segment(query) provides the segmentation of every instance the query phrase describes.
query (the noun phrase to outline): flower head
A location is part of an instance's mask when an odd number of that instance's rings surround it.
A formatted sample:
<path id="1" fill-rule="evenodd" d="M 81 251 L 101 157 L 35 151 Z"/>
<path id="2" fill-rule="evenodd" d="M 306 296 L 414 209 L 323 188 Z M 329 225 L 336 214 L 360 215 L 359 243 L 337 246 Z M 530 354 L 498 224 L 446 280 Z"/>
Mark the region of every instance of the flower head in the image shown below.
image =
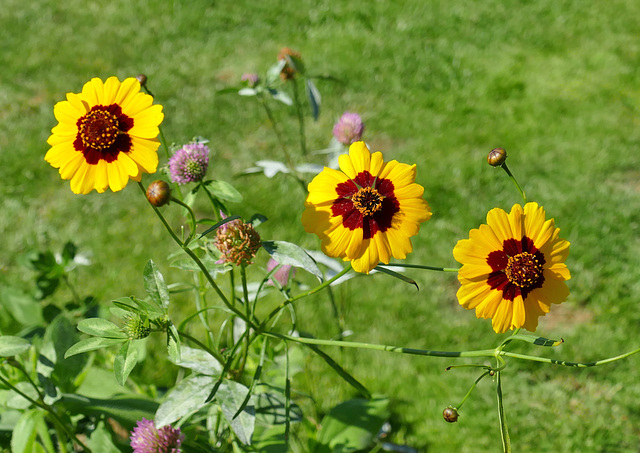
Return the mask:
<path id="1" fill-rule="evenodd" d="M 364 130 L 364 125 L 361 117 L 357 113 L 345 112 L 334 126 L 333 131 L 334 137 L 341 143 L 347 146 L 357 141 L 360 141 Z"/>
<path id="2" fill-rule="evenodd" d="M 232 263 L 238 266 L 244 266 L 249 265 L 262 244 L 258 233 L 250 223 L 244 223 L 241 219 L 236 219 L 222 225 L 217 229 L 216 234 L 215 244 L 222 255 L 218 263 Z M 222 213 L 223 218 L 227 217 Z"/>
<path id="3" fill-rule="evenodd" d="M 535 332 L 539 317 L 549 312 L 551 303 L 561 303 L 567 299 L 569 291 L 565 281 L 570 279 L 570 272 L 564 263 L 569 253 L 569 242 L 559 237 L 559 229 L 555 228 L 554 219 L 545 220 L 545 210 L 536 203 L 528 203 L 522 208 L 519 204 L 514 205 L 509 214 L 497 207 L 487 213 L 487 223 L 470 231 L 469 239 L 459 241 L 453 251 L 454 258 L 463 265 L 457 275 L 462 286 L 457 293 L 459 304 L 468 309 L 475 309 L 477 318 L 492 318 L 493 329 L 498 333 L 522 327 Z"/>
<path id="4" fill-rule="evenodd" d="M 75 193 L 87 194 L 94 189 L 101 194 L 108 188 L 115 192 L 124 188 L 130 178 L 139 182 L 143 172 L 155 173 L 158 163 L 158 127 L 164 117 L 161 105 L 153 105 L 153 97 L 140 91 L 140 82 L 134 78 L 127 78 L 122 83 L 115 77 L 110 77 L 104 82 L 97 77 L 85 84 L 81 93 L 67 93 L 67 100 L 59 102 L 54 106 L 54 114 L 58 122 L 47 142 L 51 146 L 44 159 L 59 170 L 62 179 L 70 179 L 71 190 Z"/>
<path id="5" fill-rule="evenodd" d="M 281 265 L 274 273 L 271 278 L 275 279 L 282 287 L 286 287 L 290 277 L 292 278 L 295 275 L 296 269 L 290 265 Z M 272 271 L 275 267 L 279 265 L 277 261 L 272 258 L 271 257 L 267 263 L 267 270 L 268 272 Z M 273 285 L 273 281 L 269 280 L 267 285 Z"/>
<path id="6" fill-rule="evenodd" d="M 246 73 L 242 75 L 241 80 L 241 81 L 246 82 L 248 86 L 252 88 L 256 86 L 259 82 L 260 80 L 260 76 L 259 78 L 258 74 L 252 73 Z"/>
<path id="7" fill-rule="evenodd" d="M 138 422 L 130 437 L 130 444 L 133 449 L 133 453 L 180 453 L 180 446 L 185 437 L 179 428 L 174 428 L 168 425 L 157 429 L 152 421 L 144 418 Z"/>
<path id="8" fill-rule="evenodd" d="M 349 153 L 339 156 L 340 171 L 325 167 L 323 171 L 312 180 L 301 221 L 306 231 L 317 234 L 321 240 L 322 251 L 329 256 L 342 258 L 346 261 L 350 261 L 354 270 L 367 273 L 381 261 L 388 264 L 391 257 L 403 260 L 412 250 L 410 237 L 417 234 L 421 223 L 428 220 L 431 215 L 430 208 L 422 196 L 424 191 L 423 187 L 415 183 L 416 165 L 403 164 L 396 161 L 384 162 L 380 152 L 371 154 L 364 142 L 356 142 L 350 146 Z"/>
<path id="9" fill-rule="evenodd" d="M 300 72 L 300 68 L 298 66 L 302 64 L 301 59 L 301 54 L 287 47 L 285 47 L 280 50 L 276 60 L 281 61 L 286 60 L 286 63 L 282 69 L 280 75 L 281 79 L 285 81 L 291 79 L 295 77 L 296 73 Z"/>
<path id="10" fill-rule="evenodd" d="M 177 183 L 183 185 L 192 182 L 200 182 L 204 177 L 208 168 L 209 158 L 209 149 L 205 144 L 196 142 L 187 144 L 180 149 L 170 158 L 169 163 L 170 171 L 172 180 Z"/>

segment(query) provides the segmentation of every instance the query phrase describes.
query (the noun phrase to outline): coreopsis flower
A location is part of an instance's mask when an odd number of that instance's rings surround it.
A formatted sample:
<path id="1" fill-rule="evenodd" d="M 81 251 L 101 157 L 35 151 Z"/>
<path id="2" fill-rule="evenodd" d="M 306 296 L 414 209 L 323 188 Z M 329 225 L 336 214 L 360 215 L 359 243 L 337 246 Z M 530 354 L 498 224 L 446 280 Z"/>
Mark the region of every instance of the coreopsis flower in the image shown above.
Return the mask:
<path id="1" fill-rule="evenodd" d="M 222 225 L 217 229 L 216 234 L 215 244 L 222 255 L 217 263 L 232 263 L 238 266 L 245 266 L 251 264 L 251 261 L 261 246 L 261 240 L 259 235 L 251 223 L 244 223 L 241 219 L 236 219 Z M 227 217 L 222 213 L 223 218 Z"/>
<path id="2" fill-rule="evenodd" d="M 130 445 L 133 449 L 133 453 L 181 453 L 180 445 L 184 439 L 184 435 L 179 428 L 174 428 L 168 425 L 157 429 L 152 421 L 144 418 L 138 422 L 130 437 Z"/>
<path id="3" fill-rule="evenodd" d="M 277 281 L 282 287 L 286 287 L 290 277 L 292 278 L 295 274 L 296 270 L 293 266 L 289 265 L 281 265 L 275 272 L 271 277 Z M 275 267 L 279 265 L 277 261 L 272 258 L 271 257 L 267 263 L 267 270 L 268 272 L 272 271 Z M 268 280 L 268 285 L 273 285 L 272 281 Z"/>
<path id="4" fill-rule="evenodd" d="M 364 125 L 361 117 L 357 113 L 345 112 L 335 124 L 332 132 L 335 138 L 341 143 L 347 146 L 357 141 L 360 141 L 364 130 Z"/>
<path id="5" fill-rule="evenodd" d="M 204 143 L 188 143 L 181 148 L 169 159 L 169 166 L 172 180 L 177 183 L 183 185 L 192 182 L 200 182 L 204 177 L 208 167 L 210 150 Z"/>
<path id="6" fill-rule="evenodd" d="M 123 189 L 130 179 L 140 181 L 142 173 L 155 173 L 158 165 L 158 127 L 164 117 L 161 105 L 153 105 L 153 97 L 140 91 L 140 82 L 135 78 L 128 78 L 121 82 L 115 77 L 110 77 L 104 82 L 96 77 L 85 84 L 81 93 L 67 93 L 67 100 L 59 102 L 54 106 L 54 114 L 58 122 L 47 142 L 51 146 L 44 159 L 59 171 L 62 179 L 70 179 L 71 190 L 75 193 L 87 194 L 94 189 L 101 194 L 108 188 L 115 192 Z"/>
<path id="7" fill-rule="evenodd" d="M 487 213 L 487 223 L 470 231 L 469 239 L 459 240 L 453 251 L 454 258 L 463 265 L 457 274 L 461 285 L 457 293 L 459 304 L 468 309 L 475 309 L 477 318 L 492 318 L 492 325 L 495 333 L 503 333 L 510 329 L 523 328 L 535 332 L 539 318 L 549 312 L 551 304 L 564 302 L 570 293 L 565 281 L 570 279 L 570 272 L 564 263 L 569 253 L 569 242 L 559 237 L 559 228 L 555 228 L 554 219 L 546 220 L 544 209 L 536 203 L 527 203 L 523 208 L 516 203 L 509 214 L 497 207 Z"/>
<path id="8" fill-rule="evenodd" d="M 280 51 L 277 57 L 278 61 L 286 60 L 287 62 L 282 69 L 280 75 L 281 79 L 285 81 L 291 79 L 293 79 L 300 69 L 296 67 L 296 63 L 300 64 L 301 58 L 301 54 L 287 47 L 283 47 Z"/>
<path id="9" fill-rule="evenodd" d="M 428 204 L 422 197 L 424 191 L 423 187 L 415 183 L 416 165 L 410 165 L 394 161 L 384 162 L 381 152 L 371 153 L 364 142 L 354 142 L 349 149 L 349 153 L 339 156 L 340 171 L 325 167 L 308 186 L 309 192 L 302 217 L 303 226 L 307 232 L 314 233 L 320 237 L 322 252 L 331 257 L 338 257 L 351 262 L 353 269 L 359 272 L 368 273 L 381 261 L 387 264 L 391 258 L 404 259 L 412 250 L 410 238 L 418 233 L 420 224 L 428 220 L 431 214 Z"/>

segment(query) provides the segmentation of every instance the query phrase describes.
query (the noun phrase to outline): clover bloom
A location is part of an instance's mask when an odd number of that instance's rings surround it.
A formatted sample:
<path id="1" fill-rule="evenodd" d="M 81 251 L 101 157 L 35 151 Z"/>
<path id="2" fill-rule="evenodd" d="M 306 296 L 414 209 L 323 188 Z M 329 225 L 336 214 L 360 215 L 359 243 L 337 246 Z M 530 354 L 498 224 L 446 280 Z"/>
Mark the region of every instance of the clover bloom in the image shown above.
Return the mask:
<path id="1" fill-rule="evenodd" d="M 138 422 L 130 437 L 130 445 L 133 449 L 133 453 L 180 453 L 181 451 L 179 447 L 184 439 L 184 435 L 179 428 L 174 428 L 170 426 L 165 426 L 159 429 L 156 428 L 153 422 L 144 418 Z"/>
<path id="2" fill-rule="evenodd" d="M 216 263 L 231 263 L 240 266 L 246 266 L 253 263 L 251 261 L 261 246 L 262 246 L 260 236 L 251 223 L 245 223 L 239 219 L 235 219 L 224 224 L 217 229 L 216 234 L 215 245 L 221 253 L 221 257 Z M 222 213 L 222 219 L 227 217 Z"/>
<path id="3" fill-rule="evenodd" d="M 293 266 L 283 264 L 275 271 L 271 278 L 278 282 L 282 287 L 286 287 L 290 278 L 294 278 L 292 277 L 295 276 L 296 270 Z M 280 264 L 274 259 L 270 258 L 267 263 L 266 270 L 270 272 Z M 270 278 L 267 284 L 272 286 L 274 284 Z"/>
<path id="4" fill-rule="evenodd" d="M 410 165 L 394 161 L 384 162 L 381 152 L 371 153 L 364 142 L 354 142 L 349 149 L 349 153 L 339 156 L 340 171 L 325 167 L 308 186 L 309 193 L 302 216 L 302 223 L 307 232 L 320 236 L 322 252 L 331 257 L 338 257 L 351 262 L 353 269 L 359 272 L 368 273 L 381 261 L 388 264 L 391 257 L 403 260 L 412 250 L 410 237 L 418 234 L 420 224 L 431 217 L 430 207 L 422 197 L 424 191 L 423 187 L 415 183 L 416 165 Z"/>
<path id="5" fill-rule="evenodd" d="M 361 117 L 357 113 L 345 112 L 334 126 L 332 133 L 339 142 L 347 146 L 357 141 L 360 141 L 364 130 L 364 125 Z"/>
<path id="6" fill-rule="evenodd" d="M 523 327 L 532 332 L 536 329 L 539 317 L 549 312 L 551 303 L 561 303 L 567 299 L 569 291 L 565 281 L 570 279 L 570 272 L 564 263 L 569 253 L 569 242 L 558 237 L 560 229 L 555 228 L 554 219 L 545 220 L 545 210 L 536 203 L 527 203 L 523 208 L 516 203 L 509 214 L 497 207 L 487 213 L 487 223 L 470 231 L 469 238 L 458 242 L 453 251 L 454 258 L 463 265 L 457 274 L 461 285 L 457 293 L 459 304 L 468 309 L 475 309 L 477 318 L 492 318 L 492 325 L 495 333 L 503 333 L 510 329 Z"/>
<path id="7" fill-rule="evenodd" d="M 172 180 L 181 185 L 191 182 L 200 182 L 204 177 L 208 167 L 210 150 L 204 143 L 190 143 L 185 145 L 172 156 L 169 161 L 169 166 Z"/>
<path id="8" fill-rule="evenodd" d="M 47 142 L 51 146 L 44 159 L 59 171 L 62 179 L 70 179 L 71 190 L 75 193 L 87 194 L 94 189 L 101 194 L 108 188 L 115 192 L 123 189 L 130 179 L 140 181 L 143 172 L 155 173 L 158 165 L 158 127 L 164 117 L 161 105 L 154 105 L 152 96 L 140 92 L 140 82 L 134 78 L 127 78 L 122 83 L 115 77 L 110 77 L 104 82 L 96 77 L 85 84 L 81 93 L 67 93 L 67 100 L 59 102 L 54 106 L 54 114 L 58 122 Z"/>

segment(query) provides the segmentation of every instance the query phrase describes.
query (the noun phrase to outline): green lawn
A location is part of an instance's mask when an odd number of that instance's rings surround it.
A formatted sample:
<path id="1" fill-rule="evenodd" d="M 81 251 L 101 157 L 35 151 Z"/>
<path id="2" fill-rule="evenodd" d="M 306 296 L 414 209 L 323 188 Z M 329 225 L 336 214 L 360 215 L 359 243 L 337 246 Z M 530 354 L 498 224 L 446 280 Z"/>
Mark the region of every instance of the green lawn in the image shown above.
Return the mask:
<path id="1" fill-rule="evenodd" d="M 216 92 L 238 84 L 242 73 L 266 70 L 284 45 L 300 51 L 310 74 L 328 77 L 316 81 L 324 103 L 317 123 L 307 117 L 307 143 L 312 150 L 327 146 L 335 120 L 346 110 L 361 113 L 366 123 L 365 140 L 388 159 L 418 164 L 418 180 L 434 215 L 422 228 L 407 262 L 455 268 L 451 250 L 497 206 L 507 210 L 522 199 L 507 177 L 484 163 L 487 152 L 498 145 L 509 151 L 509 166 L 532 201 L 542 204 L 570 242 L 571 298 L 542 319 L 536 334 L 566 341 L 552 350 L 520 346 L 515 350 L 568 360 L 590 361 L 613 356 L 637 347 L 640 318 L 637 302 L 640 291 L 640 40 L 640 3 L 631 0 L 593 1 L 546 0 L 534 1 L 282 1 L 204 0 L 79 2 L 5 0 L 0 11 L 0 156 L 0 284 L 28 288 L 33 275 L 20 266 L 24 252 L 49 248 L 57 251 L 70 239 L 91 256 L 93 266 L 79 270 L 76 282 L 83 294 L 93 294 L 105 309 L 113 298 L 134 294 L 143 297 L 142 268 L 152 257 L 171 282 L 184 276 L 166 265 L 166 255 L 176 250 L 133 182 L 122 192 L 76 196 L 43 159 L 54 120 L 53 105 L 94 77 L 147 75 L 157 103 L 164 105 L 163 131 L 169 142 L 183 143 L 198 135 L 209 139 L 214 156 L 208 175 L 234 183 L 246 200 L 231 209 L 246 218 L 259 211 L 270 219 L 259 228 L 263 238 L 293 242 L 318 250 L 318 238 L 304 232 L 299 220 L 305 194 L 288 178 L 233 177 L 259 159 L 282 159 L 268 121 L 254 99 Z M 506 412 L 514 450 L 521 452 L 637 452 L 640 447 L 640 386 L 637 379 L 639 356 L 607 366 L 577 369 L 511 361 L 503 374 Z M 442 408 L 458 404 L 480 372 L 468 367 L 444 371 L 453 361 L 366 351 L 326 349 L 372 391 L 392 399 L 392 441 L 424 451 L 498 451 L 501 447 L 493 383 L 483 380 L 463 408 L 457 425 L 442 421 Z M 434 350 L 490 349 L 500 342 L 488 322 L 461 308 L 454 297 L 458 286 L 456 275 L 407 270 L 421 290 L 380 274 L 353 279 L 336 290 L 352 340 Z M 316 417 L 354 392 L 321 361 L 311 357 L 293 385 L 314 396 Z M 335 319 L 325 293 L 298 305 L 298 328 L 323 339 L 336 336 Z M 292 148 L 297 144 L 295 112 L 283 105 L 271 104 Z M 166 386 L 171 375 L 148 363 L 135 378 L 151 377 Z M 264 266 L 268 256 L 261 251 L 257 265 Z M 299 279 L 309 285 L 313 281 L 299 272 Z"/>

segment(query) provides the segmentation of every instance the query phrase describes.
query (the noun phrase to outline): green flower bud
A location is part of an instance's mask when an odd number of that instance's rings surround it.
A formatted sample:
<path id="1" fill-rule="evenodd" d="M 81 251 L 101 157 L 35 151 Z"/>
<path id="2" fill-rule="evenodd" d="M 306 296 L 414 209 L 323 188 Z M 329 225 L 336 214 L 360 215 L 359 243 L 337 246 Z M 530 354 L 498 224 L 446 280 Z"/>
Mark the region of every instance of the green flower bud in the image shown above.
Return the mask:
<path id="1" fill-rule="evenodd" d="M 143 320 L 138 314 L 128 315 L 125 320 L 125 324 L 122 329 L 123 333 L 127 334 L 130 339 L 142 339 L 148 337 L 150 333 L 150 328 L 149 323 L 147 319 Z"/>

